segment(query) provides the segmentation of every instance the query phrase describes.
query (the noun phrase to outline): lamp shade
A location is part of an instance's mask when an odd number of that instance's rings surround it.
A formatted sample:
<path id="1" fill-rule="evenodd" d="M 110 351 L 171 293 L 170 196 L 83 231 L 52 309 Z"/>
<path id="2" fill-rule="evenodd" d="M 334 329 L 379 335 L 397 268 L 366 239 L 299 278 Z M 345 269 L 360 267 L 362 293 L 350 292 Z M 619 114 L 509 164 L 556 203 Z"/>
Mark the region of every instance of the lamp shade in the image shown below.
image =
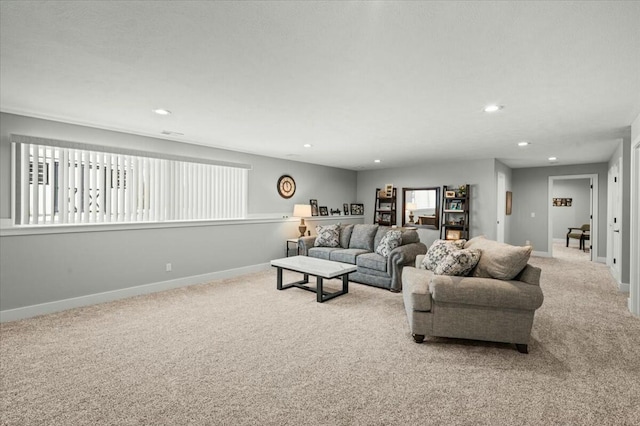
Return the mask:
<path id="1" fill-rule="evenodd" d="M 417 204 L 412 202 L 408 202 L 410 203 L 406 203 L 406 209 L 409 210 L 416 210 L 417 208 Z"/>
<path id="2" fill-rule="evenodd" d="M 311 217 L 312 215 L 311 205 L 299 204 L 295 204 L 292 216 L 294 217 L 298 217 L 302 218 L 307 217 Z"/>

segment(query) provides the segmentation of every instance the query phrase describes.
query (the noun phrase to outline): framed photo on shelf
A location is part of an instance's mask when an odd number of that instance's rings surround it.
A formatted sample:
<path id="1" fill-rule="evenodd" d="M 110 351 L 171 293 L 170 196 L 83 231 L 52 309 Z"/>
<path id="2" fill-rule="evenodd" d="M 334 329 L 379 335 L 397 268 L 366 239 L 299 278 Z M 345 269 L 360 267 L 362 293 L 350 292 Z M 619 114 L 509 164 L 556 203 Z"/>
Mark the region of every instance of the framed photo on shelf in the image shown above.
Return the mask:
<path id="1" fill-rule="evenodd" d="M 320 216 L 327 216 L 329 215 L 327 206 L 320 206 L 319 208 Z"/>
<path id="2" fill-rule="evenodd" d="M 312 216 L 317 216 L 319 215 L 318 208 L 318 201 L 315 199 L 310 199 L 311 210 L 312 212 Z"/>
<path id="3" fill-rule="evenodd" d="M 461 239 L 462 232 L 459 230 L 454 230 L 450 229 L 446 231 L 446 240 L 457 240 Z"/>
<path id="4" fill-rule="evenodd" d="M 462 205 L 460 201 L 452 201 L 449 205 L 449 210 L 458 210 L 462 211 Z"/>
<path id="5" fill-rule="evenodd" d="M 386 196 L 387 198 L 391 198 L 393 194 L 393 184 L 386 184 L 385 186 L 385 190 Z"/>
<path id="6" fill-rule="evenodd" d="M 364 204 L 358 203 L 353 203 L 350 205 L 351 215 L 363 215 L 364 213 Z"/>
<path id="7" fill-rule="evenodd" d="M 445 198 L 454 198 L 456 196 L 456 192 L 454 191 L 445 191 Z"/>
<path id="8" fill-rule="evenodd" d="M 347 203 L 343 203 L 343 209 L 344 215 L 349 215 L 349 204 Z"/>

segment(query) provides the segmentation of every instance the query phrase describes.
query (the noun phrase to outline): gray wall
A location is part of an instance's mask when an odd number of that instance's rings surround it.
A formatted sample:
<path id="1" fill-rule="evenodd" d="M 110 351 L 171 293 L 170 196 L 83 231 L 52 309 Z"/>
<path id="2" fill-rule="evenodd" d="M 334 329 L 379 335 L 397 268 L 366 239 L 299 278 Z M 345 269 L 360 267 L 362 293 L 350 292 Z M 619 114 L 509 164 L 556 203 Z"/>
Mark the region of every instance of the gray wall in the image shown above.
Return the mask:
<path id="1" fill-rule="evenodd" d="M 522 245 L 527 240 L 531 241 L 535 251 L 544 252 L 548 251 L 548 234 L 549 212 L 551 208 L 551 195 L 548 190 L 550 176 L 558 176 L 588 174 L 597 174 L 599 193 L 598 250 L 597 257 L 606 257 L 606 242 L 607 164 L 602 163 L 579 165 L 513 169 L 512 174 L 513 196 L 513 209 L 511 227 L 511 238 L 508 242 L 512 244 Z M 535 213 L 535 217 L 531 217 L 531 213 Z"/>
<path id="2" fill-rule="evenodd" d="M 470 194 L 470 232 L 472 237 L 483 234 L 490 238 L 495 238 L 496 232 L 496 181 L 495 162 L 492 158 L 487 160 L 461 161 L 446 164 L 440 163 L 428 163 L 420 166 L 363 171 L 358 172 L 357 194 L 360 201 L 365 204 L 365 223 L 373 223 L 373 213 L 375 202 L 375 190 L 382 187 L 386 184 L 393 184 L 398 190 L 398 202 L 397 223 L 400 227 L 402 220 L 402 188 L 409 187 L 441 187 L 445 185 L 459 185 L 467 183 L 471 185 Z M 419 229 L 421 240 L 428 246 L 439 237 L 439 231 Z"/>
<path id="3" fill-rule="evenodd" d="M 572 179 L 568 180 L 555 180 L 552 191 L 552 198 L 572 198 L 572 206 L 552 206 L 550 210 L 551 216 L 553 233 L 552 235 L 554 239 L 566 239 L 566 235 L 569 227 L 579 227 L 590 222 L 590 179 Z M 577 240 L 573 240 L 573 245 L 578 246 Z"/>
<path id="4" fill-rule="evenodd" d="M 180 278 L 266 263 L 271 259 L 284 256 L 286 239 L 297 236 L 298 220 L 281 219 L 257 223 L 170 228 L 136 229 L 29 235 L 11 235 L 5 232 L 0 237 L 0 311 Z M 294 203 L 308 203 L 310 198 L 318 199 L 319 204 L 341 209 L 343 202 L 356 202 L 356 172 L 205 147 L 3 113 L 0 117 L 0 219 L 10 218 L 10 149 L 9 134 L 14 133 L 58 139 L 246 163 L 254 165 L 249 174 L 249 214 L 253 216 L 291 215 Z M 294 176 L 298 189 L 292 199 L 286 200 L 277 195 L 276 183 L 279 176 L 286 173 Z M 165 265 L 172 262 L 173 272 L 165 273 Z M 329 221 L 347 221 L 345 217 Z M 309 229 L 316 223 L 309 220 Z"/>

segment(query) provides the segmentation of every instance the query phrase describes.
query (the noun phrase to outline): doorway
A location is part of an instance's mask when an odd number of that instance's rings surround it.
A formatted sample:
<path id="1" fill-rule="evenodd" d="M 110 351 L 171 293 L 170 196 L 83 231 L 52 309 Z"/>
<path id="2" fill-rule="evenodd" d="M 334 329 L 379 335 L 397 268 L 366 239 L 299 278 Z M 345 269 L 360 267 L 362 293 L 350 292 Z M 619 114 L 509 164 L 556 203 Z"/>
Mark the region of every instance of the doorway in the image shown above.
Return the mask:
<path id="1" fill-rule="evenodd" d="M 549 176 L 548 199 L 548 253 L 554 258 L 554 236 L 556 240 L 556 252 L 560 246 L 560 242 L 564 241 L 566 246 L 566 235 L 569 227 L 578 227 L 588 223 L 590 228 L 588 240 L 584 240 L 585 247 L 583 251 L 585 260 L 596 261 L 598 257 L 598 174 L 586 174 L 582 175 Z M 574 187 L 574 192 L 565 193 L 557 192 L 557 190 L 563 187 Z M 571 219 L 561 223 L 554 208 L 564 216 Z M 580 240 L 572 240 L 575 246 L 574 250 L 580 250 Z M 556 195 L 563 195 L 563 197 L 556 197 Z M 560 198 L 554 202 L 554 198 Z M 571 224 L 573 222 L 581 222 Z"/>
<path id="2" fill-rule="evenodd" d="M 640 217 L 640 136 L 634 141 L 632 141 L 631 158 L 631 220 L 630 228 L 631 235 L 630 246 L 630 294 L 628 302 L 629 311 L 640 317 Z"/>
<path id="3" fill-rule="evenodd" d="M 498 171 L 497 178 L 497 226 L 496 241 L 504 243 L 506 214 L 505 210 L 506 202 L 506 177 L 504 173 Z"/>

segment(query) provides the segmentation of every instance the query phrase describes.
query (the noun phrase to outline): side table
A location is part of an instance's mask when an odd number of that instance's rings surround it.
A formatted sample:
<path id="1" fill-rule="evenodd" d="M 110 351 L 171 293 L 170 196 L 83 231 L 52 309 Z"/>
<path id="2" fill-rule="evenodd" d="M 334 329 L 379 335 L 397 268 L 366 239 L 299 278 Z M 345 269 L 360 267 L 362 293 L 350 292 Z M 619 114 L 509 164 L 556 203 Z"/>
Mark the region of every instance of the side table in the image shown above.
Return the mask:
<path id="1" fill-rule="evenodd" d="M 295 255 L 298 255 L 299 253 L 298 242 L 299 238 L 292 238 L 286 240 L 286 251 L 285 253 L 286 257 L 289 257 L 289 253 L 291 249 L 290 250 L 290 245 L 291 243 L 295 244 L 295 247 L 294 247 L 296 251 Z"/>

